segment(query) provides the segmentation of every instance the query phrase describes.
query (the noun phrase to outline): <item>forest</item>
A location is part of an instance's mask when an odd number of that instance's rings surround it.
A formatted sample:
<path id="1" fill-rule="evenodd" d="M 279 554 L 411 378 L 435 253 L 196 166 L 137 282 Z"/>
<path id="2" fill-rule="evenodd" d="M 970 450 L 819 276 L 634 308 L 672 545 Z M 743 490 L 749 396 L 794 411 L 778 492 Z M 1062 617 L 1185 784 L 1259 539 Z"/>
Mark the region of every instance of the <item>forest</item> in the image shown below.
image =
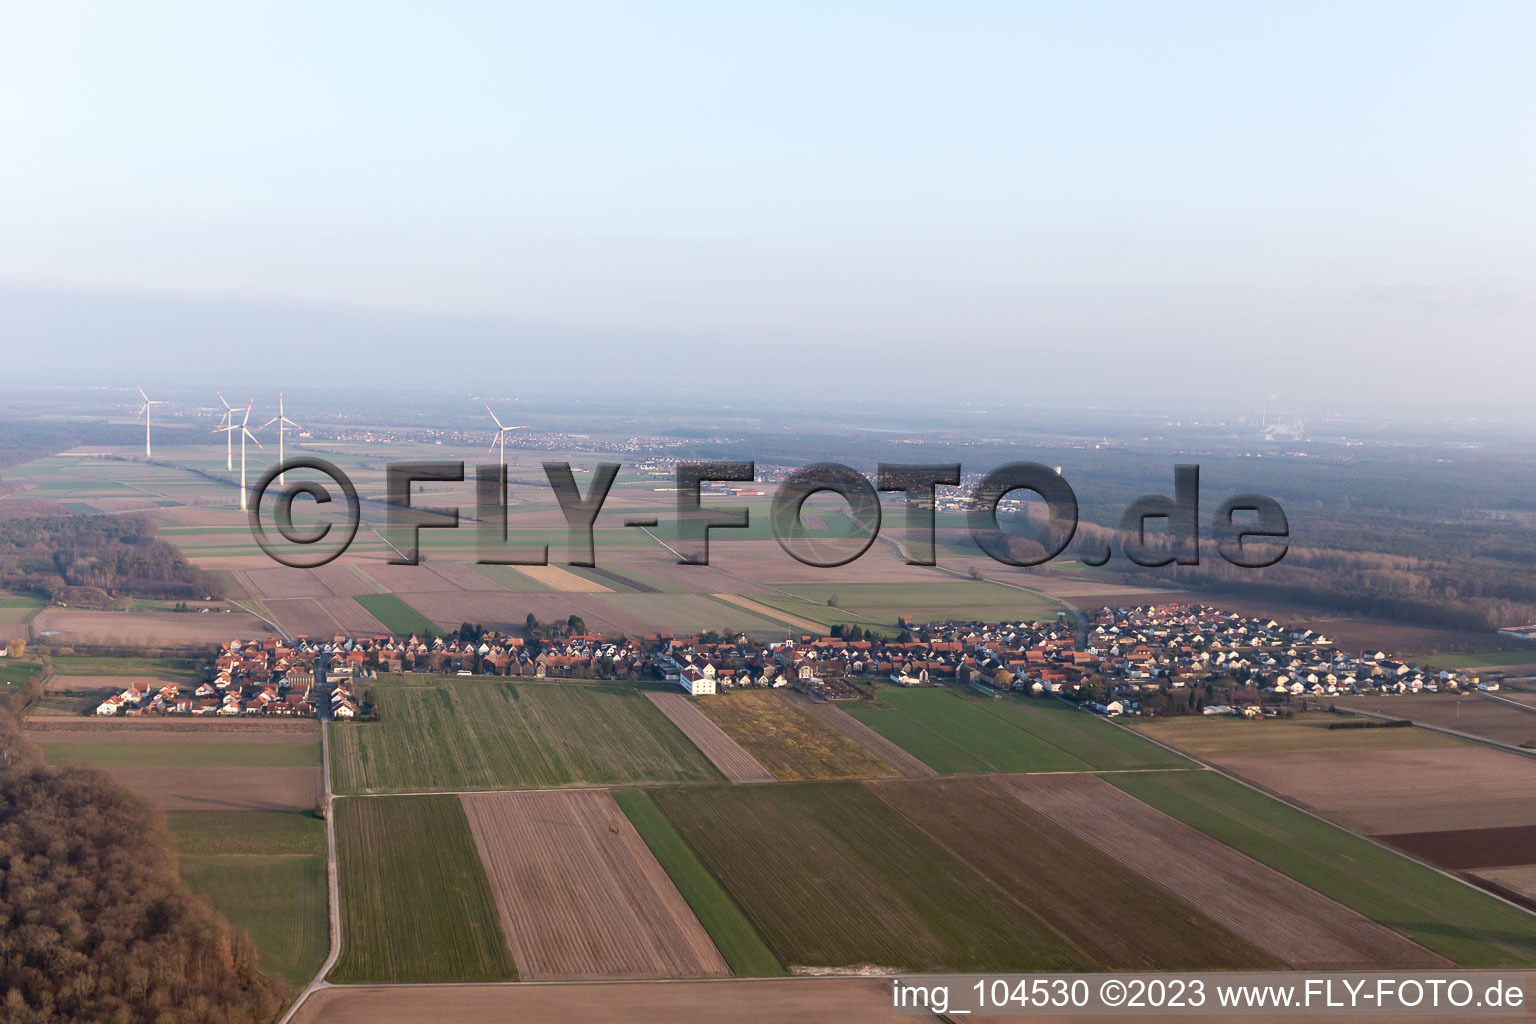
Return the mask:
<path id="1" fill-rule="evenodd" d="M 100 604 L 113 597 L 125 596 L 177 600 L 193 600 L 221 596 L 217 579 L 191 566 L 175 547 L 156 538 L 154 525 L 144 516 L 48 516 L 0 520 L 0 588 L 15 591 L 30 591 L 74 604 Z"/>
<path id="2" fill-rule="evenodd" d="M 17 713 L 29 695 L 19 690 L 0 698 L 0 965 L 0 1024 L 57 1024 L 152 1021 L 161 1024 L 258 1024 L 271 1020 L 289 995 L 282 981 L 262 978 L 253 946 L 182 885 L 161 816 L 139 798 L 92 769 L 48 767 L 18 727 Z"/>

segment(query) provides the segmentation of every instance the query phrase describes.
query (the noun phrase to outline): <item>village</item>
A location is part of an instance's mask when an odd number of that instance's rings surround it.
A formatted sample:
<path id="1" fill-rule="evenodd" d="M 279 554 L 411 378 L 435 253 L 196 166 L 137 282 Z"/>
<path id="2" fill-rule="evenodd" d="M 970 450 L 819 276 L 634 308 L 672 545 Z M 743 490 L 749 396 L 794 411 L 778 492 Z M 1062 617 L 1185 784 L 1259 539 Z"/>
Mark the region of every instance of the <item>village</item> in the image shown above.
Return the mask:
<path id="1" fill-rule="evenodd" d="M 137 680 L 96 707 L 96 715 L 318 716 L 322 709 L 339 721 L 368 717 L 372 708 L 353 691 L 381 674 L 424 673 L 552 679 L 648 680 L 672 683 L 696 698 L 744 688 L 792 688 L 824 701 L 867 699 L 871 684 L 966 686 L 987 697 L 1010 693 L 1064 698 L 1101 715 L 1231 714 L 1251 718 L 1337 697 L 1498 690 L 1498 681 L 1420 667 L 1375 650 L 1347 655 L 1322 634 L 1199 604 L 1166 604 L 1099 610 L 1084 627 L 1062 619 L 994 624 L 949 622 L 906 626 L 897 640 L 851 631 L 758 644 L 745 636 L 657 634 L 634 638 L 590 634 L 529 638 L 485 631 L 467 624 L 455 635 L 232 640 L 221 646 L 199 686 Z"/>

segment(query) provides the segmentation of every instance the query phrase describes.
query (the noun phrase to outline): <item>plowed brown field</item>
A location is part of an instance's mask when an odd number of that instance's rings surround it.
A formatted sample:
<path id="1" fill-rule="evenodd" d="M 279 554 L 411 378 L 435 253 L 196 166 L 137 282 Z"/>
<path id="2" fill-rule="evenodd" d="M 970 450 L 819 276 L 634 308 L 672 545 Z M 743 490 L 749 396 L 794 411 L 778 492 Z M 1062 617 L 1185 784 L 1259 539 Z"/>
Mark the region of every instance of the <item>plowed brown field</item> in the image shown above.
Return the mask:
<path id="1" fill-rule="evenodd" d="M 729 975 L 729 969 L 702 926 L 621 809 L 605 790 L 476 794 L 462 798 L 521 977 L 533 980 L 620 978 L 703 977 Z"/>

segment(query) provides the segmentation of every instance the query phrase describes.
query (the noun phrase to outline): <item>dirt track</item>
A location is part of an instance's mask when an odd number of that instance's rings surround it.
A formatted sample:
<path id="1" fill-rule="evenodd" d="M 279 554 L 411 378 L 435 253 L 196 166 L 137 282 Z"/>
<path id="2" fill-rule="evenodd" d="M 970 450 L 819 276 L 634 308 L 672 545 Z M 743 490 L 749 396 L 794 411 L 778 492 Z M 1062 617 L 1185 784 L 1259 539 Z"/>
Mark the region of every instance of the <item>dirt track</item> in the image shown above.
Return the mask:
<path id="1" fill-rule="evenodd" d="M 832 703 L 814 700 L 797 693 L 791 695 L 801 707 L 875 754 L 908 778 L 926 778 L 937 777 L 938 773 L 913 755 Z"/>
<path id="2" fill-rule="evenodd" d="M 647 698 L 680 729 L 732 783 L 774 782 L 774 777 L 734 739 L 693 705 L 680 693 L 662 693 L 646 691 Z"/>
<path id="3" fill-rule="evenodd" d="M 583 1024 L 716 1024 L 725 1020 L 742 1024 L 804 1024 L 809 1021 L 835 1021 L 841 1024 L 890 1024 L 894 1021 L 934 1021 L 935 1017 L 893 1017 L 889 981 L 857 978 L 799 978 L 772 981 L 754 980 L 637 984 L 377 988 L 355 987 L 319 990 L 301 1009 L 293 1024 L 434 1024 L 445 1021 L 520 1021 Z"/>
<path id="4" fill-rule="evenodd" d="M 1407 939 L 1124 793 L 1095 775 L 1056 775 L 999 777 L 997 783 L 1030 806 L 1190 904 L 1245 940 L 1298 969 L 1362 969 L 1387 966 L 1400 968 L 1442 966 L 1447 962 Z"/>
<path id="5" fill-rule="evenodd" d="M 821 624 L 769 606 L 740 595 L 722 593 L 712 594 L 712 596 L 758 615 L 785 623 L 812 635 L 819 636 L 827 634 L 827 628 Z"/>
<path id="6" fill-rule="evenodd" d="M 696 917 L 612 797 L 603 790 L 478 794 L 461 797 L 483 861 L 521 978 L 530 980 L 728 976 L 730 970 Z"/>

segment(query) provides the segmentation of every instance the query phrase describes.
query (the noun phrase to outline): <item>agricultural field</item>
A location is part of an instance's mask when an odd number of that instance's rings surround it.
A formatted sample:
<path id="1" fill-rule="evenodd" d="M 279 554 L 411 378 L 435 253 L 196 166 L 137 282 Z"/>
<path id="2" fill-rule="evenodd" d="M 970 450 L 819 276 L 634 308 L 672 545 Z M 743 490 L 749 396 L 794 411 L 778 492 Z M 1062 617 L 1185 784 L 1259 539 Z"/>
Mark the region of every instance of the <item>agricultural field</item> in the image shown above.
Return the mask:
<path id="1" fill-rule="evenodd" d="M 1105 776 L 1113 785 L 1185 823 L 1457 963 L 1469 967 L 1529 967 L 1536 963 L 1536 917 L 1491 897 L 1459 881 L 1212 772 L 1129 774 Z"/>
<path id="2" fill-rule="evenodd" d="M 435 635 L 439 632 L 432 622 L 400 598 L 391 593 L 357 594 L 353 599 L 384 626 L 391 633 L 401 636 L 415 635 L 421 637 Z"/>
<path id="3" fill-rule="evenodd" d="M 779 781 L 854 778 L 894 774 L 892 769 L 878 758 L 789 699 L 786 693 L 769 689 L 748 689 L 696 699 L 693 705 L 728 734 Z"/>
<path id="4" fill-rule="evenodd" d="M 1364 698 L 1342 702 L 1338 706 L 1345 709 L 1398 718 L 1468 734 L 1511 746 L 1522 747 L 1536 751 L 1536 708 L 1486 694 L 1473 693 L 1462 696 L 1445 694 L 1427 695 L 1399 695 L 1388 698 Z M 1418 729 L 1408 731 L 1422 733 Z"/>
<path id="5" fill-rule="evenodd" d="M 329 935 L 324 822 L 310 814 L 294 812 L 179 812 L 168 815 L 168 824 L 177 848 L 180 873 L 184 882 L 236 926 L 250 933 L 264 970 L 282 976 L 295 991 L 311 980 L 328 953 Z"/>
<path id="6" fill-rule="evenodd" d="M 927 778 L 936 776 L 937 772 L 904 749 L 849 714 L 834 702 L 814 699 L 798 693 L 791 693 L 788 697 L 805 711 L 851 739 L 897 770 L 902 776 L 910 778 Z"/>
<path id="7" fill-rule="evenodd" d="M 1005 621 L 1051 619 L 1065 607 L 1061 603 L 1041 595 L 985 581 L 961 580 L 936 576 L 932 581 L 876 583 L 844 582 L 771 584 L 776 588 L 814 605 L 893 626 L 901 617 L 915 623 L 944 620 Z"/>
<path id="8" fill-rule="evenodd" d="M 350 987 L 319 990 L 300 1008 L 294 1024 L 419 1024 L 423 1021 L 581 1021 L 596 1024 L 717 1024 L 804 1024 L 808 1021 L 834 1021 L 840 1024 L 891 1024 L 890 982 L 868 978 L 801 978 L 721 983 L 702 981 L 647 985 L 583 984 L 384 988 Z M 936 1017 L 917 1015 L 900 1020 L 936 1022 Z"/>
<path id="9" fill-rule="evenodd" d="M 729 968 L 691 909 L 610 794 L 599 789 L 465 795 L 462 800 L 521 979 L 532 980 L 711 977 L 729 974 Z"/>
<path id="10" fill-rule="evenodd" d="M 1295 969 L 1365 969 L 1373 967 L 1430 967 L 1445 964 L 1442 958 L 1283 874 L 1226 847 L 1188 825 L 1110 785 L 1104 777 L 1080 774 L 1005 778 L 998 782 L 1012 795 L 1078 837 L 1178 897 L 1247 942 Z M 1184 773 L 1136 773 L 1136 777 L 1159 777 Z"/>
<path id="11" fill-rule="evenodd" d="M 908 688 L 883 684 L 876 687 L 876 702 L 846 702 L 846 711 L 941 774 L 974 774 L 1088 770 L 1091 766 L 1081 758 L 985 709 L 982 704 L 943 688 Z"/>
<path id="12" fill-rule="evenodd" d="M 314 809 L 322 794 L 319 731 L 315 722 L 300 720 L 271 721 L 29 717 L 27 735 L 41 746 L 49 763 L 96 766 L 165 811 L 306 811 Z"/>
<path id="13" fill-rule="evenodd" d="M 159 657 L 113 657 L 54 655 L 51 659 L 54 673 L 61 676 L 126 677 L 154 677 L 166 679 L 196 679 L 203 669 L 203 661 L 191 658 Z"/>
<path id="14" fill-rule="evenodd" d="M 1447 670 L 1457 670 L 1536 665 L 1536 644 L 1529 644 L 1523 647 L 1492 650 L 1461 654 L 1423 654 L 1414 656 L 1415 662 L 1426 664 L 1436 669 Z"/>
<path id="15" fill-rule="evenodd" d="M 495 902 L 461 803 L 455 795 L 341 799 L 334 806 L 342 918 L 342 953 L 328 980 L 337 983 L 386 982 L 405 983 L 505 981 L 516 977 L 512 957 L 498 920 Z"/>
<path id="16" fill-rule="evenodd" d="M 1143 877 L 1012 797 L 987 779 L 951 779 L 871 784 L 870 789 L 930 837 L 984 875 L 1013 901 L 1040 917 L 1103 970 L 1278 969 L 1281 963 Z"/>
<path id="17" fill-rule="evenodd" d="M 381 720 L 376 722 L 345 724 L 331 730 L 333 786 L 341 793 L 545 787 L 578 784 L 715 781 L 722 777 L 700 752 L 635 686 L 477 678 L 472 680 L 417 676 L 382 677 L 372 690 Z"/>
<path id="18" fill-rule="evenodd" d="M 765 768 L 733 738 L 699 710 L 696 704 L 680 693 L 669 693 L 646 691 L 646 697 L 686 735 L 728 780 L 739 783 L 775 781 L 773 775 Z"/>
<path id="19" fill-rule="evenodd" d="M 1001 699 L 985 699 L 961 690 L 961 696 L 983 710 L 1060 749 L 1098 770 L 1119 770 L 1192 767 L 1187 759 L 1143 739 L 1134 732 L 1103 718 L 1053 698 L 1027 698 L 1007 696 Z"/>
<path id="20" fill-rule="evenodd" d="M 790 967 L 824 968 L 863 965 L 916 970 L 953 971 L 999 969 L 1080 970 L 1090 966 L 1089 960 L 1028 911 L 1004 897 L 989 881 L 931 840 L 858 782 L 832 782 L 790 785 L 698 787 L 656 790 L 650 794 L 657 806 L 746 915 L 781 964 Z"/>
<path id="21" fill-rule="evenodd" d="M 1446 749 L 1463 749 L 1467 743 L 1445 735 L 1409 728 L 1328 728 L 1332 725 L 1350 723 L 1351 717 L 1320 712 L 1304 714 L 1288 719 L 1240 719 L 1229 715 L 1219 716 L 1193 715 L 1173 718 L 1137 719 L 1129 727 L 1135 731 L 1207 761 L 1221 762 L 1230 757 L 1305 754 L 1359 753 L 1363 752 Z"/>
<path id="22" fill-rule="evenodd" d="M 743 913 L 643 790 L 626 790 L 613 794 L 616 801 L 690 907 L 729 966 L 731 973 L 739 977 L 781 976 L 785 971 Z"/>
<path id="23" fill-rule="evenodd" d="M 24 595 L 0 595 L 0 625 L 24 625 L 31 622 L 38 612 L 42 610 L 48 603 L 40 597 Z"/>
<path id="24" fill-rule="evenodd" d="M 1224 757 L 1218 763 L 1224 770 L 1354 831 L 1368 835 L 1479 828 L 1536 825 L 1536 802 L 1517 798 L 1529 785 L 1533 764 L 1523 756 L 1467 742 L 1456 748 L 1350 751 Z"/>

